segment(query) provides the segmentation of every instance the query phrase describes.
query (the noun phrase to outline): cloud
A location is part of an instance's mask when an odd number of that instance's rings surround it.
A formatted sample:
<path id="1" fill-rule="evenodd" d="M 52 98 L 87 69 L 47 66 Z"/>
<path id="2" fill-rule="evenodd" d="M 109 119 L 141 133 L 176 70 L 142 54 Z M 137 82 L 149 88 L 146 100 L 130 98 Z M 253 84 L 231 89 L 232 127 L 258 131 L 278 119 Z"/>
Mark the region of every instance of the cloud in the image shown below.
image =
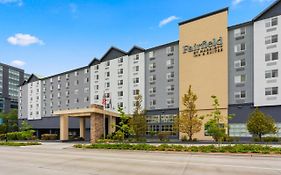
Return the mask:
<path id="1" fill-rule="evenodd" d="M 171 16 L 169 17 L 164 19 L 159 22 L 159 27 L 164 27 L 162 26 L 166 25 L 171 22 L 180 18 L 176 16 Z"/>
<path id="2" fill-rule="evenodd" d="M 232 0 L 232 5 L 235 6 L 239 5 L 242 1 L 245 1 L 243 0 Z"/>
<path id="3" fill-rule="evenodd" d="M 22 6 L 23 5 L 23 1 L 21 0 L 0 0 L 0 4 L 17 4 L 18 6 Z"/>
<path id="4" fill-rule="evenodd" d="M 13 60 L 10 64 L 15 67 L 23 67 L 26 63 L 24 61 L 18 60 Z"/>
<path id="5" fill-rule="evenodd" d="M 19 33 L 15 34 L 15 35 L 8 38 L 7 37 L 7 42 L 13 45 L 26 46 L 28 46 L 34 44 L 44 45 L 44 42 L 36 37 L 29 34 L 26 34 Z"/>

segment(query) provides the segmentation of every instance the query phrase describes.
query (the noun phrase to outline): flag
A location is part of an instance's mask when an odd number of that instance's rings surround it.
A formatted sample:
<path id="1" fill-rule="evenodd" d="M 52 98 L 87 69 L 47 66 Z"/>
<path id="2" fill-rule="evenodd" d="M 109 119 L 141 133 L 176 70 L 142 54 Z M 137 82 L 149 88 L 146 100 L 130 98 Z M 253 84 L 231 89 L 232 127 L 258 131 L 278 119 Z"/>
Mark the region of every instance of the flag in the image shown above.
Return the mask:
<path id="1" fill-rule="evenodd" d="M 104 93 L 102 101 L 102 105 L 105 106 L 107 101 L 106 98 L 106 97 L 105 93 Z"/>

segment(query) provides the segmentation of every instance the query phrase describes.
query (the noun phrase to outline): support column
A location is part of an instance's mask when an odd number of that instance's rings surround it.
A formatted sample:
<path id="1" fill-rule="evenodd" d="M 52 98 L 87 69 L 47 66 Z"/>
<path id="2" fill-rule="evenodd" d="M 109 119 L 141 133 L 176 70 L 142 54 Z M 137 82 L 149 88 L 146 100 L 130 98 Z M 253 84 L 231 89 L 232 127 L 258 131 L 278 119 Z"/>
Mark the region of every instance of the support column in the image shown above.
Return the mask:
<path id="1" fill-rule="evenodd" d="M 113 134 L 111 133 L 115 132 L 116 118 L 112 116 L 109 116 L 108 124 L 109 134 Z"/>
<path id="2" fill-rule="evenodd" d="M 104 132 L 103 123 L 104 122 L 103 115 L 99 114 L 92 113 L 90 119 L 90 137 L 91 143 L 96 143 L 97 140 L 100 139 Z"/>
<path id="3" fill-rule="evenodd" d="M 61 141 L 65 141 L 69 139 L 69 131 L 68 120 L 68 116 L 66 115 L 61 115 L 60 118 L 60 139 Z"/>
<path id="4" fill-rule="evenodd" d="M 81 117 L 80 120 L 80 138 L 86 139 L 85 138 L 85 118 Z"/>

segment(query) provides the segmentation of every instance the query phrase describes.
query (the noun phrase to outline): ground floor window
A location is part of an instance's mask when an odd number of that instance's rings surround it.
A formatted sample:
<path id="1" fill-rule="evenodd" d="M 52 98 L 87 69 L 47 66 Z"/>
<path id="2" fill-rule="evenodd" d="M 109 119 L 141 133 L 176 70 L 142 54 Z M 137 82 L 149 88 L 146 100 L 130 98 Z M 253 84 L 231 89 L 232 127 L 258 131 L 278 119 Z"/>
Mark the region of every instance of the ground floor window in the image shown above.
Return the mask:
<path id="1" fill-rule="evenodd" d="M 146 134 L 151 136 L 153 135 L 157 135 L 157 133 L 162 132 L 169 132 L 169 135 L 178 135 L 178 134 L 174 129 L 174 120 L 177 115 L 148 115 L 150 116 L 146 116 L 147 120 L 147 129 Z"/>

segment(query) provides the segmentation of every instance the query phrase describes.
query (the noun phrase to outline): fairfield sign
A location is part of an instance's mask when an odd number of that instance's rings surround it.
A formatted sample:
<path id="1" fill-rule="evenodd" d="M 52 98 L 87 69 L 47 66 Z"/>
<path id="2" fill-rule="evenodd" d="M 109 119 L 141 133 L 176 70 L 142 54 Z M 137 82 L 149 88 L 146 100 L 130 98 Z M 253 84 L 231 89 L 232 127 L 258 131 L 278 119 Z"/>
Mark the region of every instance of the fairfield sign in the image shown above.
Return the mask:
<path id="1" fill-rule="evenodd" d="M 220 52 L 224 51 L 223 50 L 223 41 L 222 37 L 218 37 L 220 38 L 214 38 L 214 39 L 210 41 L 206 41 L 206 40 L 199 44 L 189 45 L 187 45 L 183 46 L 183 54 L 189 53 L 193 53 L 193 56 L 196 57 L 208 55 Z"/>

